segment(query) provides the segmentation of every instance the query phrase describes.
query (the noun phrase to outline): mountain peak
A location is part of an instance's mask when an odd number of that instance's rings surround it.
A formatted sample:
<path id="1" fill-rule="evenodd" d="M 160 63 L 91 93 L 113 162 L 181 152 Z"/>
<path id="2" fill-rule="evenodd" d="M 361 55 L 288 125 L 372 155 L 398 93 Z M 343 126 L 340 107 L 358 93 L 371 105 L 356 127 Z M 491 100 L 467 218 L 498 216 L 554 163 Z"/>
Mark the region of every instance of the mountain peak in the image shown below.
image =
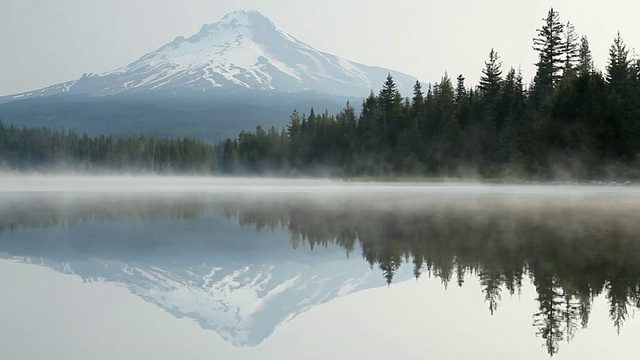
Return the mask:
<path id="1" fill-rule="evenodd" d="M 234 33 L 238 33 L 249 38 L 253 38 L 257 32 L 272 31 L 277 31 L 276 27 L 269 19 L 259 12 L 255 10 L 237 10 L 227 14 L 219 21 L 215 23 L 203 25 L 199 33 L 189 39 L 194 42 L 213 34 L 226 31 Z"/>
<path id="2" fill-rule="evenodd" d="M 239 10 L 228 13 L 217 23 L 221 25 L 234 24 L 240 25 L 250 26 L 262 23 L 273 24 L 270 20 L 257 10 Z"/>
<path id="3" fill-rule="evenodd" d="M 314 91 L 328 94 L 365 97 L 376 84 L 382 84 L 388 73 L 392 74 L 400 91 L 408 93 L 415 82 L 415 78 L 391 70 L 359 64 L 315 49 L 280 30 L 266 17 L 257 10 L 238 10 L 227 14 L 215 23 L 204 25 L 198 33 L 187 38 L 179 36 L 169 43 L 128 65 L 112 71 L 73 82 L 58 85 L 33 94 L 39 96 L 65 92 L 93 95 L 106 95 L 131 91 L 140 92 L 164 90 L 174 94 L 187 91 L 200 93 L 220 89 L 225 91 L 250 90 L 283 92 L 288 93 Z"/>

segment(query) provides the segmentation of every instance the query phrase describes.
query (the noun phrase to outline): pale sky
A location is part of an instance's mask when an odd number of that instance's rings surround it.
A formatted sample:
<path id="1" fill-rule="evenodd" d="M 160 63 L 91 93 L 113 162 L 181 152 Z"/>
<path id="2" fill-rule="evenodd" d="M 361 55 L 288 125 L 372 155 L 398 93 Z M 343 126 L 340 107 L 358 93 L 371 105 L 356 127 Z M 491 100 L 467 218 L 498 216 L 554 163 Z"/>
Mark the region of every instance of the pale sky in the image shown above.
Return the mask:
<path id="1" fill-rule="evenodd" d="M 521 67 L 526 83 L 532 78 L 537 55 L 532 49 L 532 40 L 551 6 L 558 11 L 563 22 L 571 21 L 579 34 L 588 36 L 596 65 L 600 70 L 605 68 L 609 47 L 619 29 L 628 47 L 640 50 L 640 0 L 548 0 L 526 1 L 504 0 L 402 0 L 329 0 L 317 1 L 295 0 L 93 0 L 1 0 L 0 5 L 0 96 L 31 90 L 78 78 L 84 73 L 101 73 L 126 65 L 180 36 L 189 36 L 197 32 L 203 24 L 218 22 L 227 12 L 242 9 L 256 9 L 272 20 L 279 28 L 313 47 L 356 62 L 386 67 L 412 75 L 424 82 L 438 82 L 446 70 L 452 78 L 461 73 L 467 78 L 467 85 L 476 85 L 490 49 L 495 48 L 503 62 L 503 69 Z"/>

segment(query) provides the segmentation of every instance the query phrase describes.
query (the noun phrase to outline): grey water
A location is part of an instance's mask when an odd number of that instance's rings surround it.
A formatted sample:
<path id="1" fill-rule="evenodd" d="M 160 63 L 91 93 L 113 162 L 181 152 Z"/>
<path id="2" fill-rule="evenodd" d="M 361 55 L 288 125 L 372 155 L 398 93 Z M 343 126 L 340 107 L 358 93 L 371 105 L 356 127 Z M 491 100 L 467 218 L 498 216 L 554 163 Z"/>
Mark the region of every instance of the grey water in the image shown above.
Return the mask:
<path id="1" fill-rule="evenodd" d="M 640 305 L 640 187 L 615 185 L 491 185 L 472 183 L 383 183 L 322 180 L 119 176 L 108 177 L 0 175 L 0 358 L 51 359 L 211 358 L 316 359 L 338 358 L 539 359 L 633 359 L 639 350 L 640 323 L 633 318 Z"/>

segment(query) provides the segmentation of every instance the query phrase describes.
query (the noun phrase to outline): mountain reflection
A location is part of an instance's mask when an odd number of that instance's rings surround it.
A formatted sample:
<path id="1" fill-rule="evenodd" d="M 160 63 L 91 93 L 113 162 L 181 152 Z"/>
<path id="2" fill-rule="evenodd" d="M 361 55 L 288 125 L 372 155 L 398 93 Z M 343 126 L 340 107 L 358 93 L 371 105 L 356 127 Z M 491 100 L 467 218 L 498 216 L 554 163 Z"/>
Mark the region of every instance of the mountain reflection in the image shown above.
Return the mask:
<path id="1" fill-rule="evenodd" d="M 463 286 L 467 274 L 474 274 L 480 282 L 489 313 L 499 311 L 502 296 L 518 294 L 525 280 L 529 279 L 537 291 L 538 311 L 533 314 L 533 325 L 551 356 L 558 352 L 560 342 L 572 340 L 579 328 L 587 328 L 593 300 L 603 294 L 607 298 L 610 319 L 619 332 L 631 312 L 640 306 L 640 198 L 629 194 L 570 195 L 554 194 L 530 196 L 502 194 L 470 194 L 447 195 L 402 193 L 351 192 L 353 193 L 243 195 L 139 196 L 109 198 L 86 196 L 72 198 L 34 195 L 25 200 L 24 196 L 6 197 L 0 207 L 0 231 L 73 225 L 90 220 L 132 219 L 138 221 L 153 219 L 195 219 L 211 214 L 237 220 L 242 227 L 252 227 L 258 230 L 279 229 L 289 232 L 292 247 L 314 249 L 332 244 L 340 246 L 350 258 L 358 250 L 369 265 L 380 269 L 387 283 L 391 285 L 399 268 L 404 264 L 411 264 L 416 279 L 424 274 L 441 279 L 443 286 Z M 206 243 L 206 238 L 196 241 Z"/>

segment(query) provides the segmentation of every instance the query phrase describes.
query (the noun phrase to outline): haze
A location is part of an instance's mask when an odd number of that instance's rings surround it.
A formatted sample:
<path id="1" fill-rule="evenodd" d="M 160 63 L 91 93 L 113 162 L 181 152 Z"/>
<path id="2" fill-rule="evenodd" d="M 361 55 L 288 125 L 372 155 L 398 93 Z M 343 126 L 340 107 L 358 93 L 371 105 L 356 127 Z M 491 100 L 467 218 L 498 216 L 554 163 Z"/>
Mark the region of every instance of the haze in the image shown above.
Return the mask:
<path id="1" fill-rule="evenodd" d="M 286 193 L 317 195 L 322 198 L 330 195 L 361 194 L 366 198 L 370 195 L 396 197 L 403 199 L 411 198 L 414 194 L 422 196 L 426 199 L 436 197 L 497 195 L 524 196 L 529 200 L 531 196 L 538 196 L 561 199 L 566 196 L 605 195 L 634 199 L 640 195 L 640 186 L 609 183 L 582 185 L 568 183 L 556 184 L 491 184 L 467 182 L 394 182 L 348 181 L 326 179 L 233 177 L 165 176 L 148 176 L 116 175 L 102 176 L 64 175 L 44 175 L 38 174 L 24 175 L 8 174 L 0 174 L 0 193 L 165 193 L 169 193 L 264 194 L 272 194 L 279 197 Z"/>
<path id="2" fill-rule="evenodd" d="M 470 86 L 476 84 L 490 49 L 495 48 L 501 57 L 505 68 L 521 66 L 526 83 L 532 78 L 537 55 L 532 49 L 532 40 L 550 6 L 559 11 L 562 22 L 571 21 L 579 34 L 588 36 L 596 66 L 604 70 L 609 48 L 618 30 L 630 48 L 640 46 L 640 24 L 634 15 L 640 12 L 640 3 L 630 0 L 608 1 L 552 1 L 518 2 L 503 0 L 484 2 L 466 0 L 443 2 L 410 1 L 396 2 L 376 0 L 366 2 L 329 0 L 324 2 L 247 0 L 215 1 L 134 0 L 125 3 L 111 0 L 96 2 L 65 0 L 53 2 L 40 0 L 7 0 L 0 3 L 0 22 L 5 30 L 0 39 L 4 66 L 0 67 L 0 95 L 9 95 L 79 78 L 84 73 L 109 71 L 125 65 L 169 42 L 177 36 L 188 36 L 197 32 L 202 25 L 215 22 L 228 12 L 240 9 L 257 9 L 284 31 L 318 49 L 358 62 L 386 67 L 410 74 L 425 82 L 437 82 L 446 70 L 453 77 L 462 73 Z"/>
<path id="3" fill-rule="evenodd" d="M 628 318 L 622 332 L 610 323 L 611 294 L 624 294 L 616 300 L 635 311 L 638 297 L 626 296 L 627 284 L 637 284 L 640 187 L 632 185 L 429 183 L 354 182 L 323 179 L 282 179 L 115 175 L 104 176 L 0 174 L 0 286 L 8 292 L 0 301 L 0 317 L 8 321 L 0 358 L 87 358 L 87 353 L 98 354 L 98 358 L 127 358 L 136 353 L 141 358 L 209 357 L 236 358 L 300 358 L 300 353 L 311 353 L 318 358 L 336 358 L 336 354 L 355 354 L 351 358 L 365 358 L 398 351 L 414 359 L 427 348 L 441 358 L 504 358 L 542 358 L 545 351 L 535 320 L 540 318 L 544 286 L 538 279 L 557 279 L 563 289 L 589 289 L 590 323 L 569 343 L 562 342 L 559 358 L 602 358 L 599 348 L 611 354 L 634 354 L 637 348 L 638 323 Z M 505 289 L 488 299 L 487 280 L 508 278 L 519 273 L 518 295 Z M 496 337 L 509 339 L 508 346 L 492 346 Z M 595 270 L 610 281 L 602 286 Z M 564 300 L 559 286 L 549 288 Z M 450 338 L 465 346 L 451 347 Z"/>

